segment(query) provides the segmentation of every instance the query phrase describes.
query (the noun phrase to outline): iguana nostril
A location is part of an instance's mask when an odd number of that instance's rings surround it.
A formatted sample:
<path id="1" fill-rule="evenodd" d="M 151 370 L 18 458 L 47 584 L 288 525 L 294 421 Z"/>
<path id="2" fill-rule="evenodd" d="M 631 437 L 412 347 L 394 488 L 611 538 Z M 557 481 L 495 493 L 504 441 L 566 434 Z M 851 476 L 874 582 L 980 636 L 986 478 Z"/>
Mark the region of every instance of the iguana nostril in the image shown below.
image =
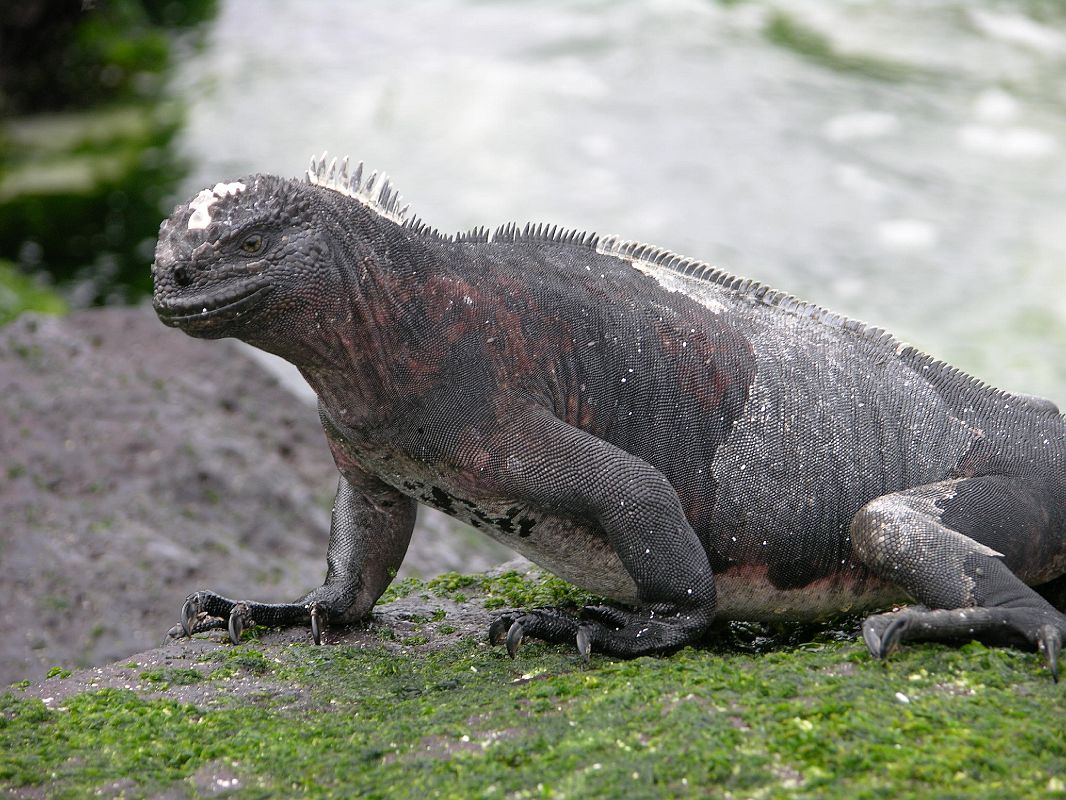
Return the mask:
<path id="1" fill-rule="evenodd" d="M 191 283 L 192 279 L 188 265 L 179 265 L 174 270 L 173 274 L 174 282 L 181 287 L 186 287 Z"/>

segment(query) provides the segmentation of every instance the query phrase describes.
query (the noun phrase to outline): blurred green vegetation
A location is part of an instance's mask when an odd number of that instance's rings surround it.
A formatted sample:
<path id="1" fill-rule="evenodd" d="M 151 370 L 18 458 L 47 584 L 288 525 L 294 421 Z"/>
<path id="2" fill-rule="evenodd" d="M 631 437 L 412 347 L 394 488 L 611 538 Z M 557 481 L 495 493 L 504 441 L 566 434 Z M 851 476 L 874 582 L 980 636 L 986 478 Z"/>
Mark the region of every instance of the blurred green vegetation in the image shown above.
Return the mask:
<path id="1" fill-rule="evenodd" d="M 35 311 L 54 314 L 63 314 L 67 309 L 66 303 L 54 292 L 16 270 L 10 262 L 0 261 L 0 325 L 6 324 L 23 311 Z"/>
<path id="2" fill-rule="evenodd" d="M 25 308 L 61 309 L 65 302 L 75 306 L 133 301 L 150 289 L 148 268 L 165 197 L 172 192 L 185 170 L 170 146 L 183 116 L 179 105 L 165 97 L 166 77 L 177 36 L 197 34 L 197 24 L 213 15 L 216 1 L 164 2 L 157 0 L 117 0 L 102 4 L 31 0 L 0 10 L 0 258 L 15 265 L 0 270 L 0 325 Z"/>
<path id="3" fill-rule="evenodd" d="M 831 70 L 856 73 L 872 79 L 895 82 L 914 77 L 917 69 L 903 63 L 857 53 L 851 53 L 839 50 L 826 35 L 781 12 L 776 12 L 771 17 L 764 30 L 764 34 L 769 41 L 814 63 Z"/>

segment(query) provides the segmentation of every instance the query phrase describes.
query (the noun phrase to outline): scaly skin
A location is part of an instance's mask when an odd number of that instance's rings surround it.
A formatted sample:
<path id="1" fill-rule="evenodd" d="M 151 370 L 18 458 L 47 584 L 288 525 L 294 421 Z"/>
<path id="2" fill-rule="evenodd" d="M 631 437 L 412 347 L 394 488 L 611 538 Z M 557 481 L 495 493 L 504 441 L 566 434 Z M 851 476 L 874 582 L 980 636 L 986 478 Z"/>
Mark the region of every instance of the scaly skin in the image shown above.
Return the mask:
<path id="1" fill-rule="evenodd" d="M 263 604 L 197 591 L 183 608 L 181 633 L 227 625 L 235 641 L 249 620 L 271 625 L 312 624 L 317 642 L 322 624 L 348 624 L 366 616 L 403 560 L 418 501 L 464 520 L 574 583 L 619 603 L 581 610 L 538 609 L 505 613 L 491 626 L 490 638 L 514 653 L 525 636 L 577 643 L 578 649 L 628 657 L 672 650 L 700 641 L 715 619 L 821 619 L 913 598 L 928 607 L 870 617 L 863 632 L 872 654 L 882 657 L 904 640 L 982 640 L 1039 649 L 1054 673 L 1066 626 L 1061 591 L 1048 593 L 1057 608 L 1032 589 L 1066 574 L 1066 423 L 1050 401 L 999 392 L 876 331 L 767 289 L 655 248 L 542 227 L 445 237 L 404 216 L 389 185 L 340 177 L 314 164 L 308 184 L 260 174 L 206 190 L 164 222 L 153 268 L 156 308 L 163 322 L 202 338 L 236 337 L 295 363 L 319 396 L 321 420 L 341 477 L 332 524 L 326 583 L 292 604 Z"/>

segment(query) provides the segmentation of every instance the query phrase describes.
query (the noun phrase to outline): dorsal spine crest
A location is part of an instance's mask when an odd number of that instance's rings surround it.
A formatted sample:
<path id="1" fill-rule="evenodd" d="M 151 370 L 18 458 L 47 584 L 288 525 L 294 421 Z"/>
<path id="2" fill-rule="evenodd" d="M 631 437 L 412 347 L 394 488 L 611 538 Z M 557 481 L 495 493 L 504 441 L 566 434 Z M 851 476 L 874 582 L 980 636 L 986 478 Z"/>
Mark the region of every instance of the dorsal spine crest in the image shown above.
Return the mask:
<path id="1" fill-rule="evenodd" d="M 360 161 L 349 178 L 349 159 L 345 156 L 338 172 L 338 162 L 336 157 L 327 163 L 327 153 L 324 152 L 320 158 L 311 157 L 306 177 L 309 184 L 333 191 L 354 199 L 375 212 L 398 224 L 403 224 L 410 208 L 406 205 L 401 205 L 400 195 L 393 187 L 385 175 L 374 172 L 364 181 L 362 177 L 364 164 Z"/>
<path id="2" fill-rule="evenodd" d="M 595 233 L 544 223 L 504 223 L 491 232 L 484 225 L 452 235 L 444 234 L 416 216 L 409 216 L 409 205 L 401 205 L 399 194 L 385 175 L 373 172 L 363 181 L 364 164 L 359 162 L 349 176 L 349 159 L 327 161 L 327 153 L 311 158 L 306 180 L 312 185 L 344 194 L 419 236 L 448 243 L 563 244 L 586 248 L 627 262 L 637 269 L 664 268 L 700 282 L 711 284 L 732 292 L 741 299 L 767 306 L 832 327 L 838 328 L 890 351 L 916 369 L 937 371 L 946 377 L 964 380 L 1007 400 L 1014 398 L 1009 392 L 993 388 L 959 369 L 934 358 L 899 340 L 885 330 L 828 310 L 756 281 L 735 275 L 712 265 L 650 244 L 621 239 L 618 235 L 599 236 Z"/>

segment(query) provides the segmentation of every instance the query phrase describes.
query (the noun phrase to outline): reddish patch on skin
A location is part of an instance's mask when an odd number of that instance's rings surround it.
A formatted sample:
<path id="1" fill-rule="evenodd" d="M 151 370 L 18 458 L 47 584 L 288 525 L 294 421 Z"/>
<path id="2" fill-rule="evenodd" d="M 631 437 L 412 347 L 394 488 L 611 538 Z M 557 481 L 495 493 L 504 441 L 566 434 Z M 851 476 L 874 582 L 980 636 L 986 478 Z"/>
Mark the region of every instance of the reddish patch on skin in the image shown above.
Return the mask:
<path id="1" fill-rule="evenodd" d="M 678 324 L 670 325 L 661 322 L 655 327 L 662 351 L 669 359 L 664 366 L 671 368 L 680 395 L 709 414 L 718 414 L 724 405 L 731 405 L 739 409 L 744 404 L 754 376 L 754 356 L 750 342 L 722 322 L 716 329 L 709 329 L 707 319 L 698 319 L 685 315 Z M 730 391 L 742 395 L 739 401 L 726 402 Z"/>

